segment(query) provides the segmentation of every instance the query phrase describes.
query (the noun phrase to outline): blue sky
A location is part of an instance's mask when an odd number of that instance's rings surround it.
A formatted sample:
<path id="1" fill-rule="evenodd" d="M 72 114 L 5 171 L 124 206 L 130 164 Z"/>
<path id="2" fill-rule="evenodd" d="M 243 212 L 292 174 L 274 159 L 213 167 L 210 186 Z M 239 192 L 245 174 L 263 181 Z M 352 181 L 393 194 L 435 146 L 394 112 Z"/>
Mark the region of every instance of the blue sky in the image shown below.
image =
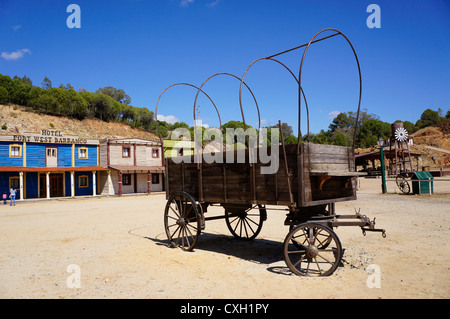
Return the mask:
<path id="1" fill-rule="evenodd" d="M 211 75 L 221 72 L 232 73 L 241 78 L 250 63 L 259 58 L 289 49 L 309 41 L 317 31 L 327 28 L 336 28 L 345 34 L 355 47 L 361 66 L 363 83 L 362 106 L 385 121 L 406 120 L 415 122 L 426 108 L 443 109 L 445 114 L 450 106 L 450 2 L 442 0 L 425 1 L 347 0 L 343 1 L 301 0 L 260 1 L 228 0 L 122 0 L 96 1 L 0 0 L 0 74 L 27 76 L 38 86 L 47 75 L 55 86 L 68 83 L 75 87 L 93 91 L 106 85 L 124 89 L 132 99 L 132 105 L 154 111 L 159 94 L 170 84 L 184 82 L 199 86 Z M 327 128 L 336 112 L 356 111 L 359 91 L 358 75 L 354 56 L 347 42 L 340 36 L 311 46 L 305 59 L 302 81 L 310 109 L 310 129 L 315 133 Z M 298 125 L 297 86 L 291 75 L 276 63 L 261 60 L 250 69 L 245 80 L 255 95 L 259 105 L 262 125 L 275 124 L 280 120 L 291 125 L 296 133 Z M 203 88 L 217 105 L 223 123 L 232 120 L 242 120 L 239 105 L 239 81 L 231 77 L 219 76 L 207 82 Z M 175 117 L 192 125 L 195 89 L 185 86 L 170 88 L 162 97 L 158 107 L 158 115 Z M 218 126 L 218 117 L 209 101 L 201 95 L 198 101 L 201 118 L 206 125 Z M 247 91 L 242 93 L 246 123 L 256 126 L 258 119 L 255 106 Z M 70 14 L 65 11 L 72 2 L 81 8 L 81 28 L 68 28 L 66 22 Z M 303 50 L 299 50 L 277 57 L 297 74 Z M 368 28 L 366 21 L 370 14 L 367 10 L 369 3 L 380 6 L 381 28 Z M 306 122 L 301 122 L 302 133 L 306 134 Z"/>

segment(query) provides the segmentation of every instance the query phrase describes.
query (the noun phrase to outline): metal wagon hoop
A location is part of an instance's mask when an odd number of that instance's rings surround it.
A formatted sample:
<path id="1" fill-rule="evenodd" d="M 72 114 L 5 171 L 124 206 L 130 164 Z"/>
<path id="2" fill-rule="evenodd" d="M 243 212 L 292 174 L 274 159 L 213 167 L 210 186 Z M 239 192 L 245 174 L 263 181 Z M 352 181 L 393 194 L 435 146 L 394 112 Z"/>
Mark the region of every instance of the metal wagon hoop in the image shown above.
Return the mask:
<path id="1" fill-rule="evenodd" d="M 195 112 L 198 95 L 203 87 L 208 81 L 214 77 L 221 75 L 225 75 L 230 76 L 235 78 L 245 85 L 252 96 L 257 110 L 258 118 L 258 132 L 260 128 L 260 110 L 255 96 L 253 92 L 250 88 L 246 83 L 242 81 L 242 79 L 237 76 L 233 74 L 224 72 L 220 72 L 210 76 L 202 83 L 197 92 L 194 102 L 194 111 L 193 109 L 194 117 L 194 124 L 196 127 L 196 117 Z M 244 125 L 244 130 L 246 130 L 246 126 L 244 114 L 242 106 L 242 103 L 240 103 L 240 108 L 243 121 Z M 259 139 L 259 135 L 256 138 Z M 258 140 L 257 141 L 258 144 Z"/>
<path id="2" fill-rule="evenodd" d="M 360 112 L 360 108 L 362 95 L 362 81 L 360 65 L 356 52 L 350 40 L 340 31 L 336 29 L 332 28 L 326 28 L 316 33 L 306 45 L 302 58 L 300 65 L 298 81 L 299 85 L 299 95 L 301 88 L 301 79 L 303 64 L 306 54 L 311 44 L 334 36 L 339 35 L 343 36 L 350 46 L 354 54 L 356 61 L 358 69 L 359 79 L 360 84 L 359 87 L 359 98 L 355 128 L 354 136 L 353 141 L 353 148 L 355 148 L 356 142 L 356 137 L 358 126 Z M 336 33 L 324 38 L 316 40 L 315 39 L 318 35 L 326 31 L 335 31 Z M 301 106 L 301 101 L 300 97 L 298 102 L 299 108 L 299 127 L 298 129 L 300 137 L 301 132 L 300 127 L 301 116 L 300 112 Z M 300 139 L 298 143 L 300 145 Z M 298 48 L 305 46 L 303 45 Z M 288 52 L 286 51 L 281 53 Z"/>
<path id="3" fill-rule="evenodd" d="M 298 85 L 299 85 L 301 93 L 303 96 L 305 103 L 306 110 L 307 114 L 307 129 L 308 133 L 307 135 L 309 141 L 309 110 L 308 105 L 305 94 L 299 83 L 299 81 L 295 75 L 290 68 L 280 61 L 271 57 L 265 57 L 254 60 L 249 66 L 248 66 L 242 78 L 241 83 L 239 95 L 239 100 L 241 108 L 242 110 L 242 85 L 244 82 L 245 77 L 247 74 L 250 68 L 257 62 L 263 60 L 268 60 L 273 61 L 279 64 L 285 68 L 293 77 Z M 244 127 L 246 127 L 245 120 L 244 121 Z"/>
<path id="4" fill-rule="evenodd" d="M 222 125 L 221 122 L 220 114 L 217 107 L 214 102 L 209 95 L 202 90 L 196 86 L 188 83 L 175 83 L 165 88 L 161 93 L 158 98 L 155 109 L 155 118 L 157 126 L 158 135 L 160 139 L 160 140 L 162 144 L 162 138 L 160 133 L 158 120 L 157 117 L 158 104 L 163 94 L 170 88 L 179 85 L 184 85 L 192 87 L 198 90 L 197 94 L 201 91 L 211 102 L 213 105 L 218 115 L 220 126 Z"/>

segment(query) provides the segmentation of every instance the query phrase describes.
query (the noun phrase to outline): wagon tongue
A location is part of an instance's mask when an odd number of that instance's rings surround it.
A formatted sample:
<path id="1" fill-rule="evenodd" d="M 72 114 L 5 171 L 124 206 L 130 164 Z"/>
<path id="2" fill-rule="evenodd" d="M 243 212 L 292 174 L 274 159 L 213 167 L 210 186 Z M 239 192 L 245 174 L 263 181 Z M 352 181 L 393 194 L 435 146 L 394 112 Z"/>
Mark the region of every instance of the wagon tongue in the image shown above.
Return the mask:
<path id="1" fill-rule="evenodd" d="M 361 220 L 361 221 L 365 223 L 365 225 L 360 227 L 364 236 L 366 235 L 366 231 L 375 232 L 381 232 L 383 238 L 386 238 L 386 233 L 385 229 L 381 229 L 375 228 L 375 219 L 377 218 L 373 218 L 371 221 L 369 217 L 365 215 L 361 215 L 358 210 L 358 212 L 356 212 L 357 218 Z"/>

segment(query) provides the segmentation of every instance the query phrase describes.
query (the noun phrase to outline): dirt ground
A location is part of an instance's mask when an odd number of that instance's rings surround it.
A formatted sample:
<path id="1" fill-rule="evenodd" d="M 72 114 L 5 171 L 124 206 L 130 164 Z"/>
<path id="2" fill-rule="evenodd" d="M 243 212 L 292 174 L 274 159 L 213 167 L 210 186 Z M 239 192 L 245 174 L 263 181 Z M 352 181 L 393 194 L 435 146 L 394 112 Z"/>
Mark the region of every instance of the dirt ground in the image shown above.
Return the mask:
<path id="1" fill-rule="evenodd" d="M 267 219 L 258 238 L 251 242 L 242 242 L 232 238 L 223 220 L 208 221 L 194 253 L 168 247 L 163 224 L 163 213 L 166 201 L 164 193 L 156 193 L 149 196 L 136 196 L 85 198 L 17 202 L 15 207 L 0 205 L 0 298 L 123 298 L 158 298 L 165 299 L 182 298 L 281 299 L 330 298 L 430 298 L 445 299 L 450 297 L 450 181 L 435 181 L 435 195 L 401 195 L 395 189 L 393 181 L 388 183 L 389 194 L 381 195 L 380 179 L 361 179 L 358 200 L 335 204 L 339 214 L 352 214 L 355 208 L 372 218 L 376 217 L 377 226 L 386 229 L 387 237 L 383 239 L 380 233 L 369 233 L 364 237 L 358 227 L 339 227 L 336 231 L 345 250 L 341 265 L 331 277 L 308 278 L 292 275 L 283 260 L 282 244 L 289 229 L 284 225 L 285 211 L 269 211 Z M 378 287 L 370 288 L 367 282 L 370 275 L 368 265 L 377 265 L 381 273 Z M 208 211 L 208 215 L 223 215 L 223 210 L 217 207 Z M 79 288 L 73 288 L 73 277 L 79 273 Z"/>

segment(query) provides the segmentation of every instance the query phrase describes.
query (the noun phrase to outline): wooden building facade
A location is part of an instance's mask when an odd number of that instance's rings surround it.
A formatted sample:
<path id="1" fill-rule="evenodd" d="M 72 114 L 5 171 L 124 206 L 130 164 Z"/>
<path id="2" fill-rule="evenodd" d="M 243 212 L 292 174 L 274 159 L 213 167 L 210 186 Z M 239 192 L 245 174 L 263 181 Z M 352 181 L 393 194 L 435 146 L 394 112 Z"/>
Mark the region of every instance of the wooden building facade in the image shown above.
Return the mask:
<path id="1" fill-rule="evenodd" d="M 75 136 L 67 135 L 61 131 L 44 129 L 37 133 L 28 133 L 13 135 L 0 135 L 0 193 L 9 192 L 9 188 L 17 189 L 16 199 L 21 200 L 31 198 L 71 197 L 89 195 L 95 196 L 103 189 L 97 182 L 108 170 L 99 165 L 100 144 L 98 140 L 85 139 Z"/>
<path id="2" fill-rule="evenodd" d="M 107 175 L 99 182 L 103 185 L 108 185 L 103 190 L 104 193 L 119 195 L 134 193 L 148 193 L 162 191 L 164 190 L 164 158 L 163 149 L 161 143 L 149 140 L 133 138 L 127 139 L 104 139 L 100 141 L 100 165 L 111 172 Z"/>

